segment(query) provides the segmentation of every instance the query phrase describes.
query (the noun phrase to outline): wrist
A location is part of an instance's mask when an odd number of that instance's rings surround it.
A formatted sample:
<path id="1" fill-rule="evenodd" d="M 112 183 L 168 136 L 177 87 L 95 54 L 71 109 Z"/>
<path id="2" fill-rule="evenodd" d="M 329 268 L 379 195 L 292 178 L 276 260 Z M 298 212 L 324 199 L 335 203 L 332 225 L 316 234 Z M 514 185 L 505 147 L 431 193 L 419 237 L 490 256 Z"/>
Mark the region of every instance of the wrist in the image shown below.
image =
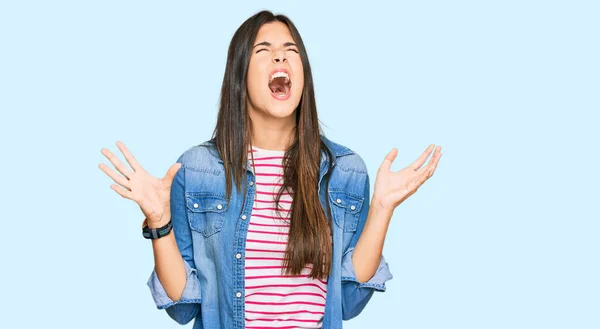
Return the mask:
<path id="1" fill-rule="evenodd" d="M 145 218 L 142 227 L 144 227 L 147 225 L 149 229 L 154 229 L 162 227 L 166 225 L 170 220 L 170 213 L 164 213 L 159 219 L 155 220 L 150 220 L 147 218 Z"/>
<path id="2" fill-rule="evenodd" d="M 373 217 L 380 218 L 387 218 L 388 220 L 392 217 L 395 207 L 387 206 L 380 199 L 375 196 L 371 199 L 370 212 L 376 215 Z"/>

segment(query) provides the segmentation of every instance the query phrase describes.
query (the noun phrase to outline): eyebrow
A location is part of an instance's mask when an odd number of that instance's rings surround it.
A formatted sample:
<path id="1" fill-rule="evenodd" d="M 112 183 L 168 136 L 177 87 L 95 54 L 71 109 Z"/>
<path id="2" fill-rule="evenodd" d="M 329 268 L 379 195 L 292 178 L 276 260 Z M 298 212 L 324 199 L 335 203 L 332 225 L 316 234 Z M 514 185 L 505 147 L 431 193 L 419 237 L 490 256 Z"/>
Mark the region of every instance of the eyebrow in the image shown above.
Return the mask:
<path id="1" fill-rule="evenodd" d="M 254 46 L 253 45 L 253 49 L 258 46 L 266 46 L 270 47 L 272 44 L 266 41 L 264 41 L 259 43 Z M 283 44 L 284 47 L 295 46 L 297 47 L 297 45 L 292 42 L 287 42 Z"/>

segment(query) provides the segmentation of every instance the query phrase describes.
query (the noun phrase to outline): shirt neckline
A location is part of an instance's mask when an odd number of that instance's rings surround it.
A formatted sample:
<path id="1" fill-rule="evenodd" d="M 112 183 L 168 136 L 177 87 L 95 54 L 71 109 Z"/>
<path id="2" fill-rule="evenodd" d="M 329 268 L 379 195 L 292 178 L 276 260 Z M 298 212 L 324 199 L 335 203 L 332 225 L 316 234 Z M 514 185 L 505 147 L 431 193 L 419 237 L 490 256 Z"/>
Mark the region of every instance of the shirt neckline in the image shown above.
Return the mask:
<path id="1" fill-rule="evenodd" d="M 257 147 L 253 145 L 252 144 L 251 148 L 257 152 L 264 153 L 282 154 L 286 153 L 285 152 L 285 150 L 270 150 Z"/>

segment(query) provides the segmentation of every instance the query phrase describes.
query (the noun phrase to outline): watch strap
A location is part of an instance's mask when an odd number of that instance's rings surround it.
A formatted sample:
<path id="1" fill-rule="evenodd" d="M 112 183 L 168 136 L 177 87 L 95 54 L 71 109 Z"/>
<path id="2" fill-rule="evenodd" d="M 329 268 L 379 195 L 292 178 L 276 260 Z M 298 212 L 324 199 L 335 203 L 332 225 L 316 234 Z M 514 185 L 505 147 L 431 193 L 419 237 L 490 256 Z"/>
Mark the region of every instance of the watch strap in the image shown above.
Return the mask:
<path id="1" fill-rule="evenodd" d="M 172 229 L 172 220 L 168 220 L 170 221 L 165 225 L 161 227 L 157 228 L 150 229 L 147 224 L 147 219 L 145 219 L 143 224 L 142 233 L 143 233 L 143 237 L 147 239 L 157 239 L 165 236 L 169 234 Z"/>

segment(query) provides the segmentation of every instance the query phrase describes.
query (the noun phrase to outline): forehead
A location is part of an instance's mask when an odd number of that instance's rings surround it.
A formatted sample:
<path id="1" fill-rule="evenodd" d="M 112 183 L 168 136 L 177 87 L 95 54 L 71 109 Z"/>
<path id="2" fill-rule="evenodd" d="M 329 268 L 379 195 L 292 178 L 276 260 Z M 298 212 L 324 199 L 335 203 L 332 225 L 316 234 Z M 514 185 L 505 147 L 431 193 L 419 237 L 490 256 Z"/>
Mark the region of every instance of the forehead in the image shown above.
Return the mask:
<path id="1" fill-rule="evenodd" d="M 285 23 L 276 21 L 272 22 L 266 23 L 260 28 L 256 38 L 255 43 L 258 43 L 263 41 L 267 41 L 274 44 L 287 42 L 294 41 L 290 31 Z"/>

